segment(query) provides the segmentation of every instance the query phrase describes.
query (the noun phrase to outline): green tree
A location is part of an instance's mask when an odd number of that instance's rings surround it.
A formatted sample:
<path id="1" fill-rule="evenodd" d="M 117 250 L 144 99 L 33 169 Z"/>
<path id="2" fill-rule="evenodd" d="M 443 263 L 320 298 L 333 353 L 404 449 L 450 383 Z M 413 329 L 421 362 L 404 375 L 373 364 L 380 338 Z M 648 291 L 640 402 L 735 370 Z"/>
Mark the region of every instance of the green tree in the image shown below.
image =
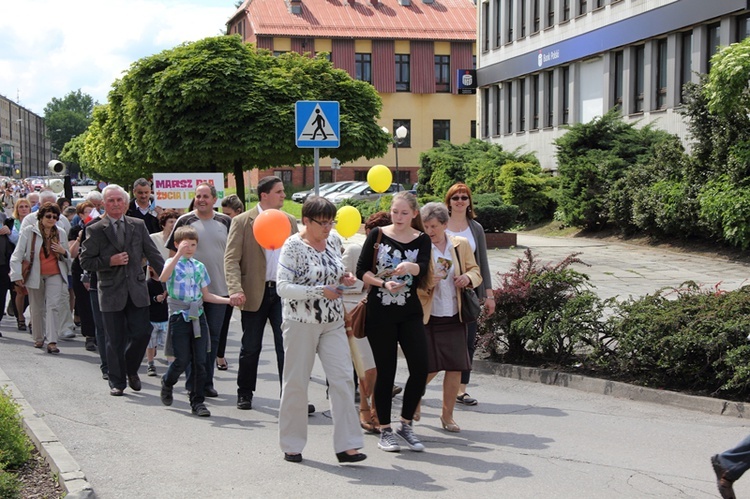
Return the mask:
<path id="1" fill-rule="evenodd" d="M 518 162 L 507 162 L 501 167 L 497 182 L 501 187 L 502 198 L 506 204 L 519 206 L 519 221 L 526 224 L 534 224 L 551 217 L 555 204 L 552 196 L 554 181 L 549 175 L 544 175 L 538 164 Z"/>
<path id="2" fill-rule="evenodd" d="M 84 93 L 79 89 L 74 92 L 70 92 L 62 98 L 53 98 L 44 108 L 45 123 L 53 152 L 60 154 L 67 142 L 73 138 L 80 135 L 86 131 L 92 120 L 93 110 L 96 104 L 92 96 Z M 78 166 L 78 162 L 68 162 L 68 165 L 74 173 Z"/>
<path id="3" fill-rule="evenodd" d="M 299 100 L 336 100 L 340 102 L 341 146 L 337 149 L 320 149 L 321 157 L 336 155 L 343 163 L 363 156 L 369 158 L 384 155 L 390 138 L 380 130 L 376 122 L 382 108 L 382 102 L 372 86 L 364 82 L 353 80 L 346 72 L 335 69 L 324 57 L 310 58 L 292 52 L 276 58 L 268 52 L 243 43 L 237 35 L 207 38 L 193 43 L 187 43 L 135 62 L 123 78 L 114 82 L 107 108 L 97 108 L 85 145 L 84 160 L 104 178 L 123 182 L 141 176 L 149 176 L 154 172 L 207 171 L 234 172 L 238 182 L 238 194 L 243 196 L 242 171 L 248 169 L 313 163 L 313 150 L 295 148 L 294 103 Z"/>

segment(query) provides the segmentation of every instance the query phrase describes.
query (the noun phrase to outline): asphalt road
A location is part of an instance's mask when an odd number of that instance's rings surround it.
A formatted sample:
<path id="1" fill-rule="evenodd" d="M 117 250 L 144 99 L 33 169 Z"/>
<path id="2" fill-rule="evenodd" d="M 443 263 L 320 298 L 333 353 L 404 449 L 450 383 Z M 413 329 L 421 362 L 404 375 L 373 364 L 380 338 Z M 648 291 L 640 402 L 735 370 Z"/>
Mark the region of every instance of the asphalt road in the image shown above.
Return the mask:
<path id="1" fill-rule="evenodd" d="M 740 419 L 526 382 L 474 372 L 469 392 L 481 402 L 476 407 L 457 407 L 455 417 L 463 432 L 451 435 L 440 428 L 441 393 L 438 378 L 426 391 L 422 420 L 414 425 L 427 451 L 392 454 L 377 450 L 377 437 L 366 435 L 364 452 L 370 457 L 359 466 L 338 466 L 332 449 L 332 424 L 327 412 L 324 372 L 316 362 L 308 397 L 319 409 L 309 420 L 309 438 L 302 464 L 286 463 L 278 446 L 277 425 L 279 387 L 270 333 L 266 333 L 258 387 L 251 412 L 235 409 L 236 371 L 240 329 L 236 312 L 228 344 L 229 371 L 215 374 L 219 398 L 207 400 L 213 417 L 205 419 L 191 416 L 185 393 L 177 389 L 173 407 L 164 407 L 159 401 L 158 378 L 147 378 L 142 367 L 143 391 L 118 398 L 109 396 L 107 383 L 99 378 L 96 354 L 84 351 L 82 338 L 60 343 L 61 354 L 54 357 L 32 347 L 29 334 L 15 331 L 14 322 L 6 317 L 0 324 L 0 366 L 80 466 L 99 498 L 267 497 L 525 497 L 584 498 L 593 497 L 717 497 L 709 456 L 738 442 L 748 433 L 747 423 Z M 743 265 L 582 239 L 569 242 L 533 238 L 519 240 L 519 244 L 533 244 L 540 257 L 552 260 L 577 248 L 593 266 L 587 269 L 601 294 L 614 295 L 619 288 L 636 295 L 691 275 L 713 285 L 717 277 L 732 286 L 741 285 L 748 268 Z M 493 269 L 504 270 L 524 249 L 492 251 Z M 750 478 L 735 485 L 739 496 L 750 496 Z M 408 374 L 402 358 L 396 380 L 403 385 Z M 396 396 L 393 412 L 397 416 L 401 398 Z M 161 375 L 165 364 L 157 364 Z"/>

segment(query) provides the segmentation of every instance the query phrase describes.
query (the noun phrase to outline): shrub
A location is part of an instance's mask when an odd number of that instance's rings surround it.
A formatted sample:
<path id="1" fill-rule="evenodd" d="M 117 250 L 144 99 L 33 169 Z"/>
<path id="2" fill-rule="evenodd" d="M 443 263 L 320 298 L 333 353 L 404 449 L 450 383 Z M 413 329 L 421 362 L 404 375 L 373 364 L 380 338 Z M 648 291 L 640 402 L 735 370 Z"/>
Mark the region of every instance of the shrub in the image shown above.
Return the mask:
<path id="1" fill-rule="evenodd" d="M 21 497 L 20 491 L 22 485 L 19 479 L 13 474 L 0 470 L 0 497 L 4 499 L 20 499 Z"/>
<path id="2" fill-rule="evenodd" d="M 23 430 L 21 422 L 20 409 L 17 403 L 15 403 L 6 389 L 2 388 L 0 391 L 0 469 L 16 469 L 30 459 L 33 447 L 28 437 Z"/>
<path id="3" fill-rule="evenodd" d="M 576 253 L 570 255 L 559 263 L 542 265 L 530 250 L 526 250 L 523 258 L 519 258 L 508 273 L 498 273 L 500 287 L 493 291 L 497 303 L 494 315 L 480 319 L 478 335 L 480 344 L 496 358 L 515 361 L 523 358 L 532 352 L 550 360 L 563 361 L 568 360 L 583 347 L 595 345 L 602 331 L 601 312 L 603 305 L 595 295 L 585 288 L 589 285 L 589 277 L 568 267 L 576 263 L 583 264 Z"/>
<path id="4" fill-rule="evenodd" d="M 733 183 L 728 176 L 722 176 L 710 181 L 701 191 L 698 197 L 700 208 L 700 215 L 714 234 L 733 245 L 746 249 L 750 246 L 750 187 L 740 184 Z"/>
<path id="5" fill-rule="evenodd" d="M 518 207 L 510 205 L 488 205 L 478 206 L 474 205 L 477 217 L 477 221 L 481 224 L 485 232 L 504 232 L 515 226 L 518 215 Z"/>
<path id="6" fill-rule="evenodd" d="M 518 206 L 518 221 L 525 224 L 534 224 L 546 219 L 550 219 L 554 210 L 555 204 L 551 196 L 553 182 L 551 176 L 543 174 L 539 164 L 515 162 L 508 162 L 501 167 L 498 183 L 502 186 L 502 199 L 506 204 Z"/>

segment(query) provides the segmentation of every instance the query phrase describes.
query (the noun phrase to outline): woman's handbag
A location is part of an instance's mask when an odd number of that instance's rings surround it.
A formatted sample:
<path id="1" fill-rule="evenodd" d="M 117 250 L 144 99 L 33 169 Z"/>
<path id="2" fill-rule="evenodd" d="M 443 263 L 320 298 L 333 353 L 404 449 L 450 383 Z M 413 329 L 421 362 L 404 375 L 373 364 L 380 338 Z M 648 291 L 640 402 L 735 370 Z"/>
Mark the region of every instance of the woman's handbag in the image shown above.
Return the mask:
<path id="1" fill-rule="evenodd" d="M 365 327 L 367 296 L 361 300 L 350 310 L 345 312 L 345 325 L 347 332 L 351 331 L 354 337 L 359 339 L 366 338 Z M 382 233 L 382 229 L 378 229 L 378 234 L 374 249 L 372 268 L 372 272 L 374 273 L 376 269 L 377 255 L 378 249 L 381 239 Z"/>
<path id="2" fill-rule="evenodd" d="M 481 312 L 481 308 L 478 297 L 474 289 L 466 287 L 461 290 L 461 314 L 462 322 L 465 323 L 475 322 L 478 318 Z M 459 272 L 461 275 L 463 271 L 457 250 L 456 253 L 456 258 L 458 262 Z"/>
<path id="3" fill-rule="evenodd" d="M 31 248 L 30 260 L 22 260 L 22 278 L 25 284 L 27 281 L 30 274 L 35 254 L 35 246 L 37 234 L 33 233 Z"/>

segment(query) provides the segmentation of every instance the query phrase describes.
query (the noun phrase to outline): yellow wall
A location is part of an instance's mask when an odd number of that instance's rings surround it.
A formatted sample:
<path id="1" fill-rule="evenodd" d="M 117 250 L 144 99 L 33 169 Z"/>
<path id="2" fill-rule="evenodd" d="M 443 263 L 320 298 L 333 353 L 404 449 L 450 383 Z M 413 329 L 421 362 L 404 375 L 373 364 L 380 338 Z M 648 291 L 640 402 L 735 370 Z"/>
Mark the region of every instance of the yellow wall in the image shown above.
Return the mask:
<path id="1" fill-rule="evenodd" d="M 273 39 L 273 51 L 291 51 L 291 38 L 277 38 L 279 37 Z"/>

